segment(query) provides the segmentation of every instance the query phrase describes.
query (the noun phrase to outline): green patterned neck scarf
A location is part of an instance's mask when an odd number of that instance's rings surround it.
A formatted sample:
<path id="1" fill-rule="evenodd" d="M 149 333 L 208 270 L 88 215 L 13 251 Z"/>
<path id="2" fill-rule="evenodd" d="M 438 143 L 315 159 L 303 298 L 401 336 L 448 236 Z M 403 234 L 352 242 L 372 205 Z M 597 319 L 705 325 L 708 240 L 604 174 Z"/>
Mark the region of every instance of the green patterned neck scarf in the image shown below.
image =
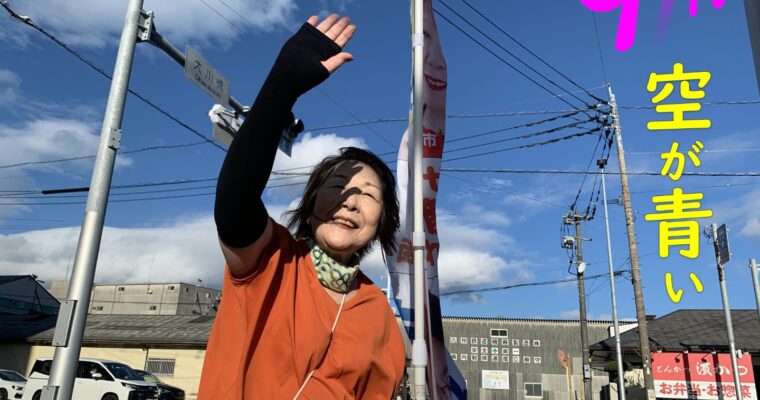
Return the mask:
<path id="1" fill-rule="evenodd" d="M 335 260 L 317 245 L 313 240 L 309 239 L 308 244 L 310 248 L 310 254 L 320 283 L 325 287 L 340 293 L 344 293 L 348 292 L 359 271 L 358 261 L 355 256 L 350 260 L 349 264 L 356 264 L 352 266 L 346 266 Z"/>

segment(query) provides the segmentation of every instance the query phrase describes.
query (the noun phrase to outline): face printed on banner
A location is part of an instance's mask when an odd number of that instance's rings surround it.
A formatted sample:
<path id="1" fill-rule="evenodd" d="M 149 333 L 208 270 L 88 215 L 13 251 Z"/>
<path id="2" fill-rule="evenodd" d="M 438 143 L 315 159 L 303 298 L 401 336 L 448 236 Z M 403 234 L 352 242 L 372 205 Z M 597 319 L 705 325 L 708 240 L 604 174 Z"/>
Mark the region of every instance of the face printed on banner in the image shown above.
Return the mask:
<path id="1" fill-rule="evenodd" d="M 355 253 L 375 239 L 383 208 L 382 197 L 382 183 L 376 172 L 366 164 L 354 161 L 347 161 L 340 164 L 324 182 L 317 193 L 312 214 L 309 220 L 317 244 L 333 258 L 343 263 L 348 262 Z"/>
<path id="2" fill-rule="evenodd" d="M 430 2 L 426 2 L 424 13 L 424 71 L 425 87 L 428 92 L 425 101 L 423 123 L 425 127 L 434 131 L 444 131 L 443 121 L 445 120 L 445 109 L 447 81 L 446 65 L 442 52 L 438 36 L 435 32 L 436 27 L 432 17 L 433 10 Z"/>

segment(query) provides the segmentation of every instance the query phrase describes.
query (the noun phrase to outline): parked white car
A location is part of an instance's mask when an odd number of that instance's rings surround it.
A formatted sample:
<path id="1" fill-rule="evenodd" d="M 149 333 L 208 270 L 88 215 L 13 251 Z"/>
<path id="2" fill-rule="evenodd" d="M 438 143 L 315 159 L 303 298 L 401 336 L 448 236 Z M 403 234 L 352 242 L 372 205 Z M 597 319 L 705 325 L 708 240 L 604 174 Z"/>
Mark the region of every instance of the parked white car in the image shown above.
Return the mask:
<path id="1" fill-rule="evenodd" d="M 14 371 L 0 369 L 0 400 L 8 400 L 21 399 L 27 379 L 22 375 Z"/>
<path id="2" fill-rule="evenodd" d="M 125 364 L 114 361 L 97 359 L 81 358 L 79 362 L 73 390 L 72 399 L 81 400 L 154 400 L 158 398 L 157 384 L 142 380 L 133 369 Z M 36 360 L 28 379 L 22 400 L 37 400 L 41 398 L 42 388 L 47 384 L 52 364 L 52 358 L 44 358 Z"/>

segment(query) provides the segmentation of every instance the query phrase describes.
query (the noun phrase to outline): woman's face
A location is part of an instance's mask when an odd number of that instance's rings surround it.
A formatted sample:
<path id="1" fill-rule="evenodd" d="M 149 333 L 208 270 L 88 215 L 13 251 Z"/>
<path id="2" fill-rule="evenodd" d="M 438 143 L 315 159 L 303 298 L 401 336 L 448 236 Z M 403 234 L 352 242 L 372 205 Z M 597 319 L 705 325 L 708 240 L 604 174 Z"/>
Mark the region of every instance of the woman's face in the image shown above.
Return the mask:
<path id="1" fill-rule="evenodd" d="M 315 240 L 320 247 L 336 260 L 345 263 L 360 249 L 364 247 L 374 239 L 378 228 L 383 207 L 382 200 L 382 183 L 376 172 L 366 164 L 356 161 L 345 161 L 338 165 L 326 179 L 317 192 L 313 211 L 309 220 Z"/>

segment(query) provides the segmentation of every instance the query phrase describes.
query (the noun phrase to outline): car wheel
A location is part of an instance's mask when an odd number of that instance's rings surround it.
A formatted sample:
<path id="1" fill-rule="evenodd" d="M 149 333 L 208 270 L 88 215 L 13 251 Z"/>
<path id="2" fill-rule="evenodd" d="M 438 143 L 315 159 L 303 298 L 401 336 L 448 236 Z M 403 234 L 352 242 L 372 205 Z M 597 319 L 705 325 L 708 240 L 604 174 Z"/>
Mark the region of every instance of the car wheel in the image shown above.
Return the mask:
<path id="1" fill-rule="evenodd" d="M 8 398 L 7 390 L 5 389 L 0 389 L 0 400 L 7 400 Z"/>
<path id="2" fill-rule="evenodd" d="M 40 400 L 41 396 L 41 391 L 39 390 L 35 392 L 32 397 L 32 400 Z"/>
<path id="3" fill-rule="evenodd" d="M 110 393 L 108 393 L 104 395 L 101 400 L 118 400 L 118 396 L 116 394 Z"/>

